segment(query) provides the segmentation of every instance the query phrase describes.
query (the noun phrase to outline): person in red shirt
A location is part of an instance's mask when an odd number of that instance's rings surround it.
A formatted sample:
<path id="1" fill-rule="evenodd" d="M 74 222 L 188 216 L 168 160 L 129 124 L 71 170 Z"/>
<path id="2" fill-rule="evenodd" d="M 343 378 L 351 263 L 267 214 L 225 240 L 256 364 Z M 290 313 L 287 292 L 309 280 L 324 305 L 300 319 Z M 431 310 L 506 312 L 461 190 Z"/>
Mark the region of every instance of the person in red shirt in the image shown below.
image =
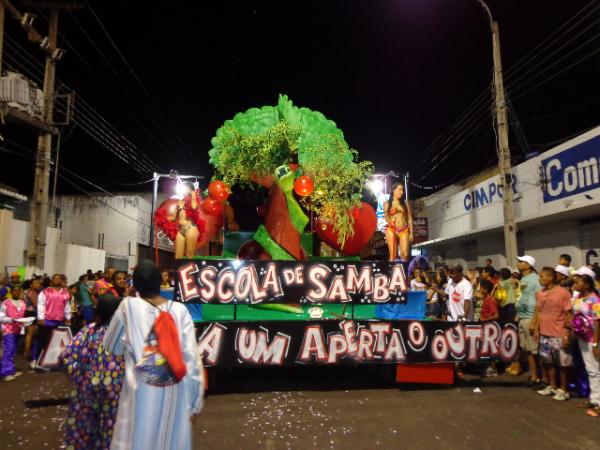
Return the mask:
<path id="1" fill-rule="evenodd" d="M 483 301 L 480 316 L 482 322 L 498 320 L 499 318 L 499 308 L 496 300 L 492 293 L 494 289 L 494 284 L 491 280 L 485 279 L 481 279 L 479 286 L 479 291 L 483 298 Z M 486 368 L 485 375 L 487 377 L 494 377 L 498 375 L 497 367 L 495 362 L 493 362 Z"/>
<path id="2" fill-rule="evenodd" d="M 499 311 L 497 302 L 495 298 L 492 294 L 494 287 L 493 281 L 488 280 L 480 280 L 480 291 L 482 295 L 483 299 L 482 307 L 480 315 L 482 321 L 491 321 L 499 319 Z"/>
<path id="3" fill-rule="evenodd" d="M 539 339 L 539 355 L 545 380 L 548 380 L 549 385 L 542 389 L 537 391 L 539 395 L 550 396 L 555 400 L 562 401 L 569 399 L 569 394 L 567 390 L 568 368 L 572 366 L 573 360 L 569 350 L 569 331 L 567 327 L 572 318 L 571 307 L 571 296 L 568 290 L 558 285 L 556 279 L 556 271 L 550 267 L 544 267 L 540 272 L 539 280 L 542 287 L 536 294 L 536 313 L 534 340 Z M 557 367 L 560 372 L 560 388 L 557 387 L 556 377 Z"/>

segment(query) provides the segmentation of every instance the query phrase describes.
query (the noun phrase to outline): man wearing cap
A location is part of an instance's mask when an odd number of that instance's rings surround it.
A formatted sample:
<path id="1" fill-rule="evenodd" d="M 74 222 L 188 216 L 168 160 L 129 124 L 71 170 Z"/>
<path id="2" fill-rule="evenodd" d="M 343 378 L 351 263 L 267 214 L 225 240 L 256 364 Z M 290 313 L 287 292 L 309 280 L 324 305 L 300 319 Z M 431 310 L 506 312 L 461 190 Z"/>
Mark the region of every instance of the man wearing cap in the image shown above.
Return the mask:
<path id="1" fill-rule="evenodd" d="M 473 287 L 469 281 L 463 276 L 463 269 L 461 265 L 455 265 L 450 267 L 448 272 L 449 278 L 445 291 L 445 295 L 447 299 L 448 317 L 448 321 L 472 320 L 473 309 L 471 304 L 473 297 Z"/>
<path id="2" fill-rule="evenodd" d="M 557 284 L 560 286 L 570 290 L 572 285 L 572 281 L 570 278 L 570 271 L 569 267 L 560 264 L 555 267 L 556 277 Z"/>
<path id="3" fill-rule="evenodd" d="M 538 348 L 539 343 L 534 340 L 533 336 L 535 329 L 534 317 L 536 302 L 536 294 L 541 288 L 539 281 L 539 277 L 535 270 L 535 258 L 529 255 L 525 255 L 521 257 L 517 257 L 518 262 L 517 266 L 522 276 L 520 284 L 521 291 L 521 295 L 517 303 L 517 313 L 519 321 L 519 339 L 522 352 L 527 355 L 530 373 L 530 379 L 528 385 L 535 388 L 540 389 L 542 383 L 538 376 L 538 366 L 537 362 Z"/>

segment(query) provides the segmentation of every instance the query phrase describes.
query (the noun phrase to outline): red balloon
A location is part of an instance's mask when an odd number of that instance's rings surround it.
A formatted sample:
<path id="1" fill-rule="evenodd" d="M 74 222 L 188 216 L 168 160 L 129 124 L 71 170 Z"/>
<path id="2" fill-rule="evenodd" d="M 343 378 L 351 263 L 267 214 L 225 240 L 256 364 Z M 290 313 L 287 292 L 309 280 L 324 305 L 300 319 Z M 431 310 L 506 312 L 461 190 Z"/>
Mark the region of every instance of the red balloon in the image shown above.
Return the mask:
<path id="1" fill-rule="evenodd" d="M 202 211 L 208 215 L 217 216 L 221 215 L 222 211 L 222 204 L 213 198 L 209 197 L 202 201 L 201 206 Z"/>
<path id="2" fill-rule="evenodd" d="M 267 207 L 265 204 L 259 204 L 256 209 L 257 214 L 258 216 L 263 217 L 266 215 Z"/>
<path id="3" fill-rule="evenodd" d="M 314 185 L 313 180 L 309 177 L 304 175 L 297 178 L 294 182 L 294 191 L 300 196 L 306 196 L 312 193 L 314 189 Z"/>
<path id="4" fill-rule="evenodd" d="M 338 244 L 338 233 L 333 231 L 333 221 L 329 219 L 325 219 L 317 218 L 316 225 L 316 232 L 320 239 L 328 245 L 338 251 L 348 256 L 353 256 L 359 254 L 361 249 L 368 243 L 376 229 L 377 223 L 377 217 L 375 212 L 369 204 L 362 202 L 362 206 L 353 208 L 352 211 L 348 211 L 347 214 L 352 214 L 355 219 L 354 226 L 354 234 L 346 239 L 343 245 Z"/>
<path id="5" fill-rule="evenodd" d="M 208 193 L 210 198 L 218 202 L 222 202 L 226 201 L 230 194 L 229 188 L 226 184 L 219 180 L 215 180 L 210 183 L 208 187 Z"/>

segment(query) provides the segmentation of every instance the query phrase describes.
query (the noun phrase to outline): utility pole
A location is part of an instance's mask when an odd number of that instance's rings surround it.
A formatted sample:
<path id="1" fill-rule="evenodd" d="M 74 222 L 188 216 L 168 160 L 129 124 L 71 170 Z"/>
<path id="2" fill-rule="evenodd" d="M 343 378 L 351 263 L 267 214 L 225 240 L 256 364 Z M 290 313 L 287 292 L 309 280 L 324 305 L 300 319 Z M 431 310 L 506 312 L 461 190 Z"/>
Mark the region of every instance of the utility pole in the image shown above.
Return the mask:
<path id="1" fill-rule="evenodd" d="M 48 219 L 49 187 L 51 153 L 52 145 L 52 134 L 43 131 L 38 138 L 38 142 L 35 166 L 35 174 L 33 196 L 31 206 L 30 235 L 27 258 L 29 264 L 43 269 L 44 265 L 46 241 L 46 231 Z M 51 54 L 47 54 L 46 59 L 43 93 L 44 94 L 43 121 L 47 124 L 52 124 L 55 81 L 56 61 Z M 49 14 L 48 47 L 55 50 L 57 46 L 58 24 L 58 12 L 57 8 L 51 8 Z"/>
<path id="2" fill-rule="evenodd" d="M 507 111 L 503 80 L 498 22 L 494 21 L 490 9 L 482 0 L 478 0 L 488 15 L 492 34 L 494 71 L 494 95 L 495 117 L 497 132 L 497 150 L 499 162 L 500 180 L 499 186 L 502 190 L 504 223 L 504 233 L 506 264 L 511 265 L 517 260 L 517 225 L 514 217 L 513 202 L 513 184 L 511 160 L 508 138 L 508 130 Z"/>
<path id="3" fill-rule="evenodd" d="M 5 10 L 17 21 L 26 34 L 29 41 L 38 45 L 46 54 L 43 95 L 42 121 L 10 108 L 5 108 L 8 116 L 39 131 L 35 163 L 35 172 L 34 187 L 30 209 L 30 228 L 27 258 L 27 264 L 43 269 L 45 256 L 46 238 L 46 229 L 48 221 L 49 188 L 52 136 L 58 134 L 53 119 L 53 109 L 55 94 L 55 78 L 56 64 L 65 52 L 57 47 L 58 25 L 58 15 L 60 9 L 79 9 L 83 6 L 77 0 L 52 0 L 42 1 L 22 0 L 21 3 L 28 7 L 44 9 L 49 9 L 49 16 L 48 21 L 49 29 L 47 38 L 43 36 L 32 26 L 36 16 L 29 13 L 22 14 L 9 0 L 0 0 L 0 22 L 3 26 L 3 20 Z M 2 42 L 0 36 L 0 52 Z"/>

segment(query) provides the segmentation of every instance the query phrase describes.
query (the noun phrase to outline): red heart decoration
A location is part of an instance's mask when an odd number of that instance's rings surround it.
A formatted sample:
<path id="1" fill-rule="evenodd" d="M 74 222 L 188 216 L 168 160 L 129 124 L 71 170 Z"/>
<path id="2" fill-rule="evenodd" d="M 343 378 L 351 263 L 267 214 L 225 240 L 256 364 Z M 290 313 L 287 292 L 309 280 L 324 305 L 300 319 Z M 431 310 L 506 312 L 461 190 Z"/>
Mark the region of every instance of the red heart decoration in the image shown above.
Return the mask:
<path id="1" fill-rule="evenodd" d="M 355 207 L 346 214 L 352 214 L 355 220 L 354 225 L 354 234 L 346 239 L 343 245 L 338 244 L 338 233 L 333 231 L 333 221 L 330 219 L 325 219 L 317 218 L 316 223 L 316 232 L 321 240 L 334 249 L 341 252 L 347 256 L 351 256 L 358 255 L 363 247 L 368 243 L 376 229 L 377 221 L 377 217 L 375 211 L 369 204 L 362 202 L 362 207 Z"/>

